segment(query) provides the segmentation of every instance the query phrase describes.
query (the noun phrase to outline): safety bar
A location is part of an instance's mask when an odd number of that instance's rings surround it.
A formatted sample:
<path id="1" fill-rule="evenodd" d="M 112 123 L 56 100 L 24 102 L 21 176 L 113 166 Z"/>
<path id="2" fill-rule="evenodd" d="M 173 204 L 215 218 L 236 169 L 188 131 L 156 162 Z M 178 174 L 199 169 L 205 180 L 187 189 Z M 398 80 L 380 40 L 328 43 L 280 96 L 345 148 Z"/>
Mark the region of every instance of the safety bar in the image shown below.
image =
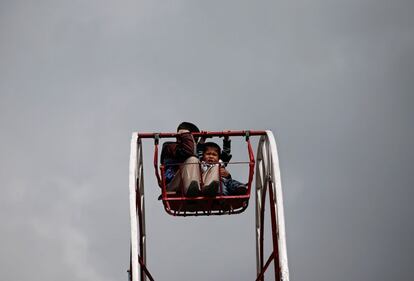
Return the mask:
<path id="1" fill-rule="evenodd" d="M 245 130 L 241 131 L 210 131 L 212 132 L 206 131 L 196 132 L 192 133 L 193 136 L 204 137 L 202 136 L 210 137 L 214 137 L 235 136 L 259 136 L 266 135 L 266 131 L 258 131 Z M 171 138 L 175 137 L 179 134 L 177 133 L 138 133 L 138 137 L 141 138 Z"/>

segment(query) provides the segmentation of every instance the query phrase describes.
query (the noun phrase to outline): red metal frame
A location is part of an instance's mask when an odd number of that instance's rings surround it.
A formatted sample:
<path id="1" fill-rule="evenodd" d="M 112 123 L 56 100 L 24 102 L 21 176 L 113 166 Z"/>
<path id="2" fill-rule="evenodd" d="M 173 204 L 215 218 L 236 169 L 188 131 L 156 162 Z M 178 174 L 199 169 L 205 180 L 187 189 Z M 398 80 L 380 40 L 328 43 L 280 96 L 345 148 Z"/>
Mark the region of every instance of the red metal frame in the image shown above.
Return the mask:
<path id="1" fill-rule="evenodd" d="M 216 137 L 233 136 L 242 136 L 246 137 L 247 147 L 249 155 L 249 162 L 238 162 L 240 163 L 249 163 L 248 192 L 244 195 L 239 195 L 225 196 L 221 195 L 213 197 L 199 197 L 191 198 L 179 195 L 172 196 L 166 192 L 165 168 L 162 164 L 158 170 L 159 138 L 172 138 L 178 135 L 175 133 L 138 133 L 138 142 L 143 138 L 152 138 L 155 140 L 154 159 L 153 163 L 157 180 L 162 192 L 162 199 L 164 207 L 168 214 L 175 216 L 223 215 L 224 214 L 235 214 L 243 212 L 247 208 L 250 195 L 255 165 L 255 158 L 249 138 L 251 136 L 259 136 L 266 135 L 266 131 L 232 131 L 210 132 L 203 131 L 199 133 L 193 133 L 194 136 Z M 272 232 L 273 250 L 263 267 L 264 256 L 263 258 L 264 235 L 261 234 L 260 245 L 260 250 L 261 254 L 260 259 L 262 267 L 255 281 L 263 281 L 264 274 L 273 260 L 274 262 L 275 280 L 280 280 L 280 269 L 278 255 L 278 236 L 276 222 L 276 214 L 275 209 L 271 207 L 271 226 Z M 260 232 L 264 234 L 264 223 L 266 190 L 269 189 L 269 202 L 271 206 L 275 204 L 274 196 L 272 187 L 273 181 L 269 179 L 262 195 L 261 202 L 263 202 L 263 206 L 261 210 L 260 219 L 261 223 Z M 140 274 L 141 280 L 145 280 L 145 276 L 154 281 L 154 279 L 147 268 L 143 259 L 143 250 L 142 239 L 140 239 L 140 249 L 138 259 L 140 266 Z M 141 201 L 137 193 L 136 201 L 138 217 L 142 218 L 141 207 Z M 219 206 L 223 206 L 223 202 L 227 202 L 230 209 L 227 210 L 213 209 L 215 203 L 220 203 Z M 194 210 L 185 209 L 189 203 L 198 205 L 203 204 L 203 208 L 199 208 Z M 142 220 L 139 219 L 139 226 L 140 236 L 143 232 Z M 130 266 L 129 274 L 132 281 L 132 271 Z M 234 210 L 231 206 L 239 206 Z M 160 170 L 162 177 L 159 173 Z"/>
<path id="2" fill-rule="evenodd" d="M 264 274 L 268 268 L 271 262 L 274 261 L 274 268 L 275 280 L 280 280 L 280 268 L 278 254 L 279 253 L 276 220 L 276 213 L 274 208 L 270 207 L 271 219 L 272 238 L 273 246 L 273 250 L 265 264 L 262 268 L 256 280 L 257 281 L 263 281 Z M 263 247 L 264 245 L 264 225 L 265 203 L 261 210 L 260 218 L 261 222 L 260 232 L 262 233 L 260 241 L 260 264 L 263 265 L 264 257 Z M 267 188 L 265 188 L 262 197 L 262 201 L 264 204 L 266 197 L 266 190 L 269 189 L 269 202 L 271 207 L 275 204 L 273 190 L 272 185 L 273 181 L 269 180 Z"/>
<path id="3" fill-rule="evenodd" d="M 249 158 L 249 162 L 237 162 L 239 163 L 249 163 L 249 174 L 247 186 L 247 193 L 244 195 L 218 195 L 214 197 L 206 197 L 202 196 L 189 198 L 181 194 L 170 194 L 166 191 L 165 168 L 163 165 L 160 166 L 161 176 L 158 168 L 159 138 L 169 138 L 178 136 L 174 133 L 142 133 L 137 136 L 144 138 L 154 138 L 154 165 L 155 173 L 158 183 L 161 188 L 161 196 L 165 210 L 169 214 L 173 216 L 208 216 L 213 215 L 236 214 L 240 213 L 246 210 L 250 196 L 251 187 L 254 174 L 255 161 L 254 154 L 250 141 L 250 136 L 264 135 L 266 131 L 233 131 L 211 132 L 204 131 L 199 133 L 193 133 L 194 136 L 203 137 L 245 136 Z M 220 191 L 222 188 L 222 183 L 220 179 Z"/>

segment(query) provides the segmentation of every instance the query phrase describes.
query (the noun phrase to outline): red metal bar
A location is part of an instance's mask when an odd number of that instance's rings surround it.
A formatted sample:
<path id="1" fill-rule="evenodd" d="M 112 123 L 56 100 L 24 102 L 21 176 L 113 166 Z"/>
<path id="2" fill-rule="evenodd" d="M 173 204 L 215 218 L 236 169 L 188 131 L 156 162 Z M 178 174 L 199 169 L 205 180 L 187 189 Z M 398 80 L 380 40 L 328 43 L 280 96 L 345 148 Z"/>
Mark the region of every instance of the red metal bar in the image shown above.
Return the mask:
<path id="1" fill-rule="evenodd" d="M 158 142 L 155 143 L 154 154 L 154 159 L 153 166 L 154 164 L 155 173 L 157 180 L 158 184 L 162 189 L 162 182 L 161 178 L 159 174 L 158 167 Z"/>
<path id="2" fill-rule="evenodd" d="M 274 206 L 275 203 L 273 197 L 274 197 L 273 190 L 273 181 L 269 180 L 269 197 L 270 201 L 271 219 L 272 232 L 273 244 L 274 262 L 275 279 L 276 281 L 280 281 L 280 271 L 278 249 L 278 242 L 276 220 L 276 212 Z"/>
<path id="3" fill-rule="evenodd" d="M 137 192 L 136 193 L 136 197 L 137 211 L 139 219 L 139 241 L 140 248 L 139 250 L 141 258 L 143 255 L 143 244 L 142 240 L 143 226 L 142 217 L 141 206 L 141 202 L 140 195 L 139 191 Z M 141 265 L 140 272 L 141 280 L 144 280 L 144 270 L 142 266 Z"/>
<path id="4" fill-rule="evenodd" d="M 252 182 L 254 173 L 255 160 L 253 150 L 249 139 L 247 139 L 248 150 L 249 156 L 249 172 L 248 185 L 248 189 L 247 194 L 249 194 L 250 196 L 251 186 Z"/>
<path id="5" fill-rule="evenodd" d="M 163 165 L 161 165 L 160 170 L 161 170 L 162 182 L 161 188 L 162 194 L 162 198 L 166 198 L 167 196 L 166 189 L 166 185 L 165 170 L 165 166 Z"/>
<path id="6" fill-rule="evenodd" d="M 206 197 L 202 196 L 196 197 L 188 197 L 182 196 L 172 197 L 168 197 L 168 196 L 164 199 L 162 200 L 169 201 L 185 201 L 192 200 L 190 201 L 199 200 L 219 199 L 248 199 L 251 197 L 247 194 L 245 195 L 218 195 L 214 197 Z"/>
<path id="7" fill-rule="evenodd" d="M 162 192 L 162 199 L 165 203 L 164 205 L 167 212 L 169 211 L 167 210 L 171 210 L 171 208 L 169 202 L 170 201 L 165 201 L 165 198 L 167 198 L 166 187 L 165 169 L 165 166 L 163 165 L 161 165 L 162 184 L 161 188 Z"/>
<path id="8" fill-rule="evenodd" d="M 247 209 L 248 205 L 247 203 L 246 205 L 242 207 L 235 210 L 234 209 L 230 210 L 222 211 L 224 210 L 214 210 L 204 211 L 200 210 L 192 212 L 184 210 L 185 211 L 180 211 L 169 209 L 167 209 L 164 204 L 165 209 L 168 214 L 174 216 L 185 216 L 183 217 L 190 216 L 212 216 L 228 214 L 230 215 L 233 214 L 239 214 L 243 212 Z"/>
<path id="9" fill-rule="evenodd" d="M 272 251 L 272 253 L 269 257 L 265 265 L 262 269 L 262 270 L 256 279 L 256 281 L 258 281 L 263 280 L 264 274 L 271 262 L 274 258 L 274 254 Z"/>
<path id="10" fill-rule="evenodd" d="M 218 171 L 219 187 L 219 194 L 223 194 L 223 184 L 220 174 L 220 170 L 222 166 L 219 163 L 218 165 Z M 201 166 L 200 165 L 200 170 L 201 170 Z M 200 172 L 201 175 L 201 171 Z"/>
<path id="11" fill-rule="evenodd" d="M 263 187 L 262 199 L 261 197 L 262 207 L 260 217 L 260 235 L 261 233 L 260 240 L 260 251 L 261 255 L 260 258 L 260 262 L 261 266 L 263 266 L 264 258 L 264 225 L 265 207 L 265 203 L 267 190 L 266 186 Z M 263 277 L 262 279 L 259 281 L 263 281 Z"/>
<path id="12" fill-rule="evenodd" d="M 147 268 L 141 257 L 142 256 L 137 257 L 139 258 L 139 262 L 141 266 L 141 267 L 147 276 L 152 281 L 154 281 L 154 279 Z M 140 279 L 143 280 L 145 279 Z"/>
<path id="13" fill-rule="evenodd" d="M 256 131 L 244 130 L 242 131 L 213 131 L 209 132 L 207 131 L 203 131 L 196 133 L 192 133 L 192 135 L 200 137 L 202 136 L 209 137 L 214 137 L 235 136 L 245 136 L 247 132 L 250 136 L 259 136 L 266 135 L 266 131 Z M 138 133 L 138 137 L 141 138 L 154 138 L 158 136 L 160 138 L 173 138 L 177 136 L 179 134 L 175 133 Z"/>

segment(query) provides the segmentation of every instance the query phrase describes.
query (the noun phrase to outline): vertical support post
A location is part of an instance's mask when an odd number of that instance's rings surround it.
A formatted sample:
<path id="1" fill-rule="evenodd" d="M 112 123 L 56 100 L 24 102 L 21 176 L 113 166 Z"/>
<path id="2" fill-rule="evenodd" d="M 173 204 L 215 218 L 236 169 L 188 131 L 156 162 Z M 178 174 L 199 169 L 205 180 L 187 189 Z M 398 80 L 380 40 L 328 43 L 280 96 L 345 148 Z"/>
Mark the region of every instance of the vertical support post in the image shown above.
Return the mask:
<path id="1" fill-rule="evenodd" d="M 130 154 L 129 171 L 129 176 L 130 210 L 131 242 L 130 269 L 131 281 L 138 281 L 138 268 L 139 264 L 138 259 L 138 224 L 136 206 L 136 188 L 138 172 L 137 162 L 138 138 L 138 134 L 133 132 L 131 140 Z"/>
<path id="2" fill-rule="evenodd" d="M 270 165 L 269 169 L 271 180 L 269 187 L 270 188 L 269 195 L 271 199 L 271 211 L 273 214 L 272 223 L 275 223 L 276 231 L 277 252 L 274 253 L 275 257 L 275 271 L 278 270 L 279 274 L 279 281 L 289 281 L 289 274 L 287 254 L 286 243 L 285 225 L 284 216 L 283 196 L 281 182 L 279 161 L 276 142 L 271 131 L 267 130 L 266 135 L 268 143 Z M 278 260 L 278 266 L 276 269 L 276 260 Z"/>
<path id="3" fill-rule="evenodd" d="M 131 267 L 130 271 L 132 276 L 132 281 L 146 281 L 146 276 L 142 265 L 140 268 L 140 272 L 138 274 L 138 267 L 141 261 L 145 266 L 146 260 L 146 243 L 145 220 L 144 183 L 142 152 L 142 145 L 137 133 L 133 133 L 131 141 L 131 152 L 130 157 L 129 178 L 130 202 L 131 237 Z"/>
<path id="4" fill-rule="evenodd" d="M 142 263 L 140 269 L 141 281 L 146 281 L 146 276 L 144 268 L 146 265 L 146 240 L 145 217 L 144 184 L 143 164 L 142 147 L 141 140 L 142 139 L 138 138 L 138 172 L 136 190 L 136 195 L 138 219 L 139 233 L 139 257 Z"/>

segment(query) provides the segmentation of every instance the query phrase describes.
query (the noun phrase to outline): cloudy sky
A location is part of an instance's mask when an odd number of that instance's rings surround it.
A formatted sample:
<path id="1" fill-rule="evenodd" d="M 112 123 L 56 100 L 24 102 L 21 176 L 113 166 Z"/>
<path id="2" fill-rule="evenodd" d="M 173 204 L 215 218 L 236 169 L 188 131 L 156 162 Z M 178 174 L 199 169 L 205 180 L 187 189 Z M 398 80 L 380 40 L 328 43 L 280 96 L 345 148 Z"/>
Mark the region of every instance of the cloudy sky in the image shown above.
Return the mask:
<path id="1" fill-rule="evenodd" d="M 129 260 L 129 220 L 128 167 L 130 138 L 133 131 L 173 132 L 180 121 L 193 121 L 204 130 L 270 129 L 274 132 L 279 146 L 285 209 L 290 274 L 292 281 L 413 280 L 414 238 L 414 171 L 412 162 L 414 141 L 414 2 L 410 0 L 352 0 L 244 1 L 154 0 L 84 1 L 41 0 L 37 1 L 1 0 L 0 5 L 0 220 L 0 280 L 67 281 L 125 281 Z M 152 146 L 149 141 L 145 145 L 145 168 L 148 266 L 156 280 L 255 280 L 254 204 L 242 215 L 208 218 L 174 218 L 163 212 L 151 166 Z M 235 147 L 234 159 L 243 159 L 244 150 Z"/>

